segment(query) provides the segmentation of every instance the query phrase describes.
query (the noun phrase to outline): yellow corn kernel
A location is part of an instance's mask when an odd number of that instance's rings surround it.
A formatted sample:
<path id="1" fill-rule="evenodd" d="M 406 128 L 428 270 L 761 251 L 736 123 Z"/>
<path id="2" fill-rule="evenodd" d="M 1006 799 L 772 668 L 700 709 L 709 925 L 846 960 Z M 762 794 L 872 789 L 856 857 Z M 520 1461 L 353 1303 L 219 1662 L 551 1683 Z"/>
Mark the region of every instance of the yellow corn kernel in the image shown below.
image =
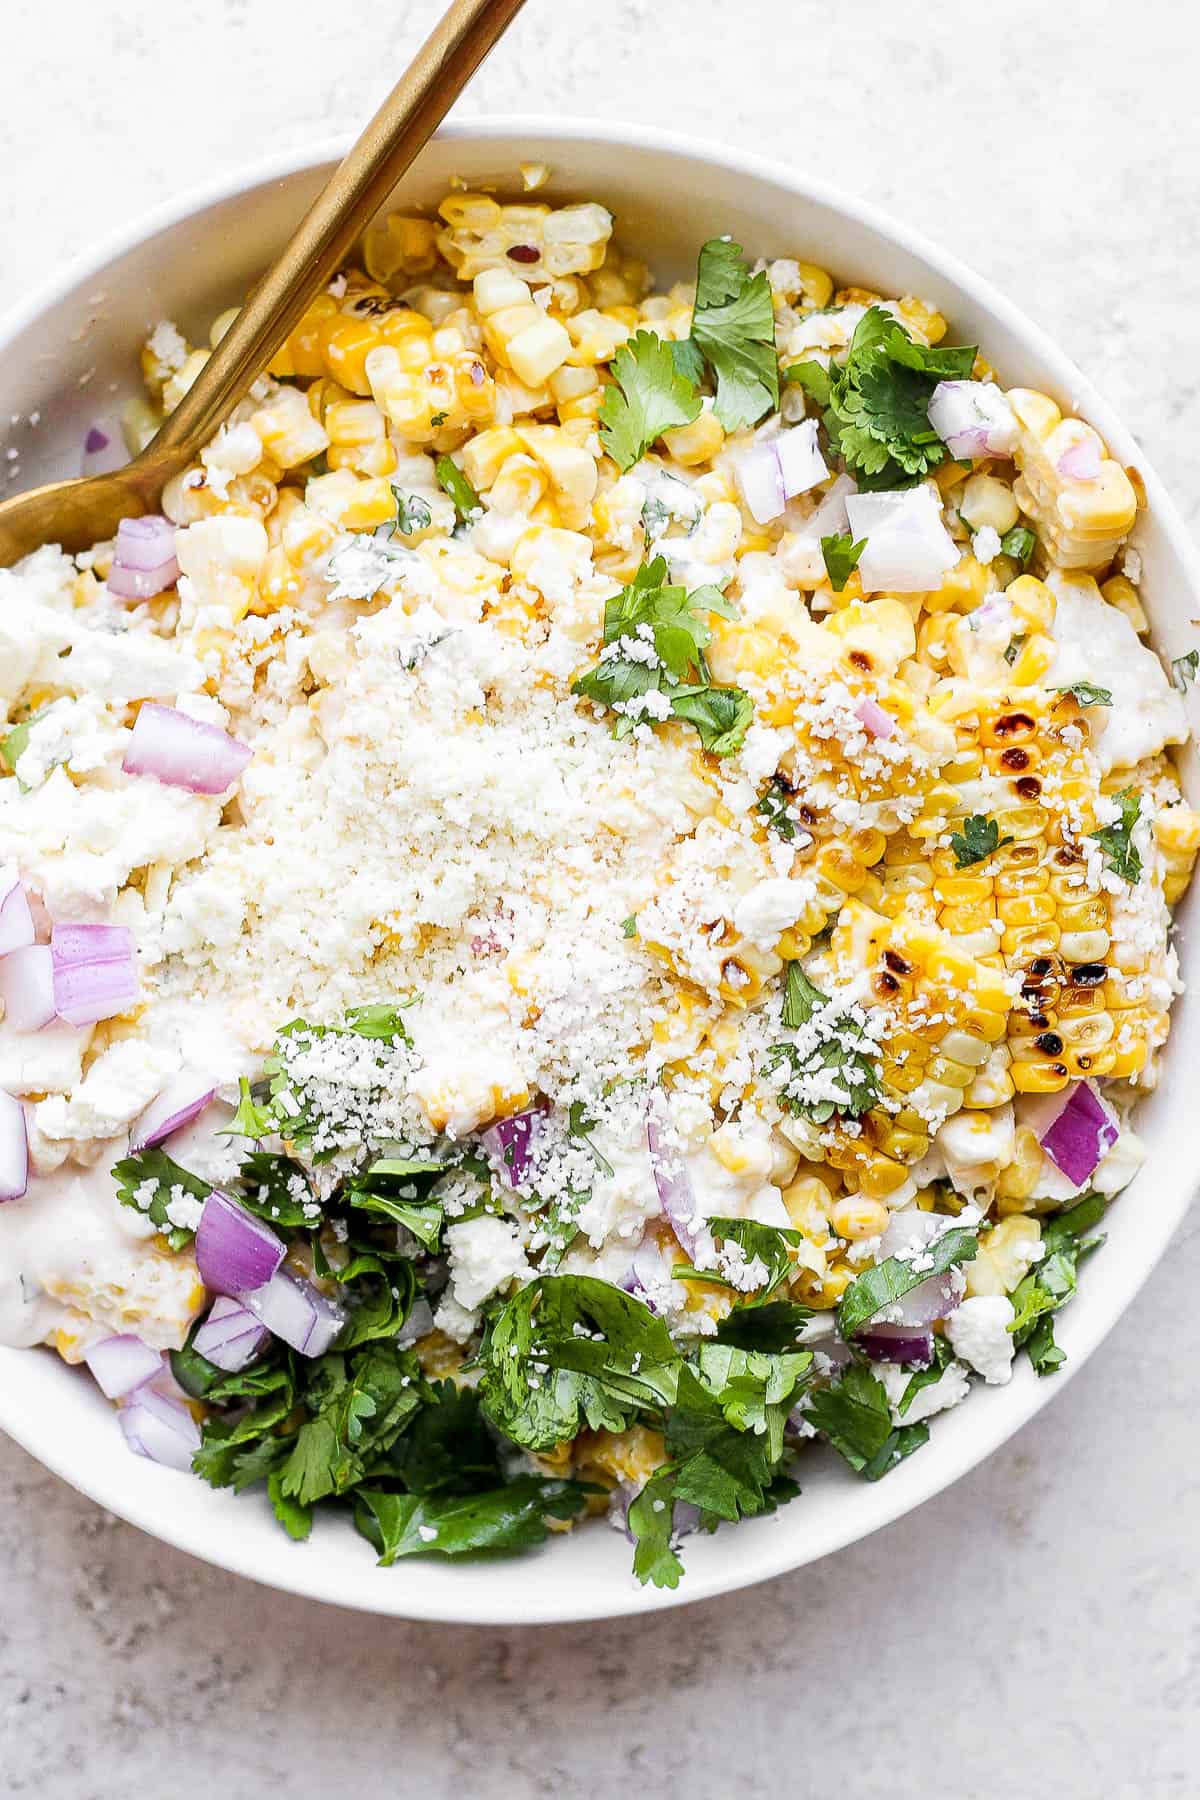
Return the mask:
<path id="1" fill-rule="evenodd" d="M 1010 486 L 994 476 L 978 473 L 968 479 L 956 504 L 960 517 L 974 531 L 990 527 L 1002 537 L 1016 525 L 1020 514 Z"/>
<path id="2" fill-rule="evenodd" d="M 1106 601 L 1121 611 L 1140 636 L 1149 631 L 1149 622 L 1140 601 L 1138 590 L 1128 578 L 1117 574 L 1101 584 L 1100 591 Z"/>
<path id="3" fill-rule="evenodd" d="M 267 403 L 252 415 L 251 422 L 261 441 L 265 452 L 283 469 L 295 467 L 310 460 L 328 448 L 330 439 L 320 420 L 313 417 L 305 395 L 299 389 L 285 385 L 280 387 Z"/>
<path id="4" fill-rule="evenodd" d="M 946 319 L 927 302 L 917 297 L 905 296 L 896 305 L 896 311 L 910 333 L 930 346 L 937 345 L 944 337 L 947 330 Z"/>
<path id="5" fill-rule="evenodd" d="M 574 530 L 588 523 L 597 485 L 596 459 L 572 440 L 560 426 L 523 425 L 517 428 L 517 435 L 549 476 L 554 490 L 554 498 L 564 525 Z"/>
<path id="6" fill-rule="evenodd" d="M 725 443 L 725 433 L 714 412 L 706 407 L 690 424 L 672 429 L 663 433 L 663 441 L 670 455 L 683 467 L 693 467 L 711 460 L 719 453 Z"/>
<path id="7" fill-rule="evenodd" d="M 330 294 L 322 293 L 312 301 L 300 320 L 268 365 L 269 373 L 280 378 L 317 378 L 327 373 L 326 364 L 321 350 L 320 326 L 338 313 L 338 303 Z"/>
<path id="8" fill-rule="evenodd" d="M 1045 632 L 1054 623 L 1057 602 L 1054 594 L 1047 584 L 1030 575 L 1021 575 L 1005 591 L 1005 597 L 1010 604 L 1014 613 L 1027 625 Z"/>
<path id="9" fill-rule="evenodd" d="M 437 227 L 432 220 L 392 213 L 370 225 L 364 237 L 363 252 L 367 271 L 375 281 L 386 284 L 399 274 L 407 276 L 426 273 L 434 268 L 437 260 Z"/>
<path id="10" fill-rule="evenodd" d="M 868 1199 L 860 1194 L 851 1194 L 838 1199 L 830 1209 L 829 1221 L 838 1236 L 855 1241 L 879 1236 L 886 1230 L 890 1217 L 889 1209 L 879 1201 Z"/>
<path id="11" fill-rule="evenodd" d="M 181 368 L 172 372 L 164 384 L 162 396 L 164 407 L 168 413 L 176 407 L 199 376 L 211 353 L 208 349 L 197 349 L 190 353 Z"/>
<path id="12" fill-rule="evenodd" d="M 521 452 L 522 440 L 511 426 L 496 425 L 478 433 L 463 446 L 461 456 L 464 473 L 477 492 L 483 493 L 492 487 L 504 463 L 511 457 Z"/>
<path id="13" fill-rule="evenodd" d="M 1014 686 L 1030 686 L 1039 684 L 1054 662 L 1057 649 L 1053 639 L 1041 633 L 1036 633 L 1028 638 L 1012 664 L 1010 679 Z"/>

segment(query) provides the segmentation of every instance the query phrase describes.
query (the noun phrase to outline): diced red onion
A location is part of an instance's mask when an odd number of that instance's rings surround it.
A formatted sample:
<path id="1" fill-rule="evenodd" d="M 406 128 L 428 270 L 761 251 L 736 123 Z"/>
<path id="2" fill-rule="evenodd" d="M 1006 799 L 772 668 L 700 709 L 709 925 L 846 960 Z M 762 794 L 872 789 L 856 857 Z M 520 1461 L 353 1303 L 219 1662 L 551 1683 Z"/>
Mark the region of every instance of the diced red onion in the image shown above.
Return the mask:
<path id="1" fill-rule="evenodd" d="M 94 424 L 89 429 L 84 440 L 80 462 L 80 473 L 82 477 L 109 472 L 122 466 L 127 460 L 123 444 L 118 437 L 98 424 Z"/>
<path id="2" fill-rule="evenodd" d="M 927 1366 L 932 1361 L 933 1351 L 932 1332 L 901 1325 L 871 1325 L 857 1333 L 854 1342 L 874 1360 L 903 1364 L 916 1364 Z"/>
<path id="3" fill-rule="evenodd" d="M 11 952 L 0 959 L 0 997 L 4 1001 L 6 1023 L 17 1032 L 38 1031 L 55 1018 L 53 958 L 51 946 L 34 944 Z"/>
<path id="4" fill-rule="evenodd" d="M 1006 397 L 995 384 L 963 380 L 939 382 L 927 408 L 930 424 L 957 459 L 962 460 L 989 455 L 1010 455 L 1016 440 L 1016 422 Z"/>
<path id="5" fill-rule="evenodd" d="M 182 787 L 194 793 L 215 795 L 224 793 L 239 777 L 252 755 L 250 748 L 215 726 L 196 719 L 177 709 L 151 702 L 140 708 L 122 764 L 124 773 L 149 776 L 166 785 Z"/>
<path id="6" fill-rule="evenodd" d="M 1087 1181 L 1106 1153 L 1118 1141 L 1119 1127 L 1115 1114 L 1104 1104 L 1089 1081 L 1080 1081 L 1068 1090 L 1065 1102 L 1054 1118 L 1038 1132 L 1043 1151 L 1077 1187 Z"/>
<path id="7" fill-rule="evenodd" d="M 5 1090 L 0 1090 L 0 1203 L 24 1197 L 28 1186 L 28 1140 L 24 1109 L 20 1101 Z"/>
<path id="8" fill-rule="evenodd" d="M 869 1322 L 869 1329 L 877 1330 L 885 1323 L 894 1323 L 909 1328 L 922 1329 L 946 1317 L 958 1306 L 965 1292 L 966 1278 L 961 1268 L 956 1266 L 940 1274 L 931 1275 L 885 1309 L 890 1318 Z M 912 1208 L 894 1213 L 880 1241 L 880 1259 L 923 1248 L 936 1238 L 946 1222 L 936 1215 Z"/>
<path id="9" fill-rule="evenodd" d="M 220 1293 L 240 1297 L 250 1291 L 264 1288 L 279 1268 L 286 1247 L 272 1230 L 231 1197 L 216 1188 L 206 1198 L 196 1235 L 195 1247 L 197 1266 L 205 1287 Z"/>
<path id="10" fill-rule="evenodd" d="M 108 590 L 122 598 L 137 601 L 149 599 L 163 592 L 178 580 L 179 568 L 175 551 L 175 526 L 162 515 L 146 515 L 145 517 L 122 520 L 118 527 L 114 560 L 107 579 Z"/>
<path id="11" fill-rule="evenodd" d="M 809 490 L 828 477 L 829 471 L 817 444 L 817 420 L 806 420 L 772 438 L 758 441 L 738 458 L 734 468 L 747 506 L 758 523 L 766 524 L 784 512 L 788 500 Z"/>
<path id="12" fill-rule="evenodd" d="M 430 1333 L 434 1328 L 434 1315 L 428 1301 L 422 1297 L 417 1297 L 407 1319 L 396 1336 L 397 1343 L 402 1347 L 409 1347 Z"/>
<path id="13" fill-rule="evenodd" d="M 736 459 L 735 471 L 744 502 L 758 524 L 768 523 L 784 511 L 786 504 L 783 473 L 778 454 L 772 442 L 758 442 Z"/>
<path id="14" fill-rule="evenodd" d="M 885 590 L 896 593 L 924 592 L 939 588 L 946 573 L 960 560 L 960 550 L 950 537 L 942 521 L 940 503 L 930 486 L 920 485 L 911 489 L 857 494 L 847 497 L 846 508 L 852 537 L 868 539 L 857 565 L 863 588 L 870 593 Z"/>
<path id="15" fill-rule="evenodd" d="M 239 1372 L 255 1359 L 269 1341 L 269 1331 L 242 1302 L 229 1296 L 219 1295 L 214 1301 L 206 1320 L 198 1329 L 193 1340 L 193 1349 L 222 1370 L 229 1373 Z"/>
<path id="16" fill-rule="evenodd" d="M 164 1466 L 185 1472 L 191 1470 L 193 1454 L 200 1447 L 201 1433 L 187 1407 L 158 1393 L 149 1385 L 138 1390 L 128 1404 L 121 1408 L 118 1418 L 130 1451 Z"/>
<path id="17" fill-rule="evenodd" d="M 870 737 L 878 739 L 887 739 L 894 735 L 896 727 L 894 719 L 871 697 L 863 696 L 853 710 Z"/>
<path id="18" fill-rule="evenodd" d="M 694 1256 L 698 1240 L 698 1227 L 702 1225 L 693 1189 L 680 1151 L 669 1144 L 664 1102 L 660 1096 L 652 1095 L 646 1117 L 646 1134 L 652 1172 L 661 1206 L 681 1246 L 689 1256 Z"/>
<path id="19" fill-rule="evenodd" d="M 135 1152 L 157 1145 L 192 1121 L 210 1103 L 216 1091 L 210 1079 L 185 1070 L 175 1077 L 136 1120 L 130 1130 L 130 1151 Z"/>
<path id="20" fill-rule="evenodd" d="M 480 1140 L 489 1155 L 506 1175 L 510 1185 L 515 1187 L 522 1183 L 528 1171 L 534 1147 L 543 1127 L 546 1111 L 543 1103 L 496 1121 L 480 1135 Z"/>
<path id="21" fill-rule="evenodd" d="M 111 441 L 108 435 L 97 426 L 92 426 L 87 433 L 84 444 L 84 454 L 88 456 L 95 455 L 107 448 Z"/>
<path id="22" fill-rule="evenodd" d="M 1098 479 L 1101 472 L 1101 458 L 1100 447 L 1095 439 L 1090 436 L 1073 443 L 1058 459 L 1057 468 L 1059 473 L 1069 478 L 1086 482 Z"/>
<path id="23" fill-rule="evenodd" d="M 271 1332 L 299 1353 L 309 1357 L 318 1357 L 329 1349 L 345 1322 L 343 1312 L 307 1282 L 299 1280 L 280 1267 L 264 1287 L 237 1295 Z"/>
<path id="24" fill-rule="evenodd" d="M 36 936 L 35 927 L 27 895 L 15 866 L 10 864 L 0 868 L 0 955 L 34 944 Z"/>
<path id="25" fill-rule="evenodd" d="M 109 1337 L 98 1342 L 85 1352 L 84 1361 L 107 1399 L 120 1399 L 157 1377 L 162 1372 L 163 1360 L 160 1352 L 152 1349 L 134 1335 L 124 1334 Z"/>
<path id="26" fill-rule="evenodd" d="M 124 1013 L 137 1001 L 139 987 L 136 961 L 130 929 L 112 925 L 61 923 L 52 927 L 50 950 L 52 958 L 54 1007 L 59 1016 L 76 1025 L 86 1025 Z"/>

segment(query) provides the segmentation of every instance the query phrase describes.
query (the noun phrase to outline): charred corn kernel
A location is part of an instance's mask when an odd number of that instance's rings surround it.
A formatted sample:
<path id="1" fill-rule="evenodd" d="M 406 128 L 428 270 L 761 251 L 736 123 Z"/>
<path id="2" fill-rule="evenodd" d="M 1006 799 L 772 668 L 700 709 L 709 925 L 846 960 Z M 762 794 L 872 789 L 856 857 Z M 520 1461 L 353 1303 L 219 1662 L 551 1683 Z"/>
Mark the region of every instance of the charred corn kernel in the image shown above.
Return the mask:
<path id="1" fill-rule="evenodd" d="M 282 385 L 268 402 L 252 415 L 251 423 L 268 455 L 283 469 L 297 467 L 326 450 L 330 442 L 329 435 L 319 419 L 314 418 L 304 394 L 297 388 Z"/>
<path id="2" fill-rule="evenodd" d="M 712 409 L 705 408 L 690 424 L 669 430 L 663 434 L 663 441 L 671 457 L 683 467 L 695 467 L 714 458 L 723 447 L 725 436 L 723 428 Z"/>
<path id="3" fill-rule="evenodd" d="M 1110 562 L 1135 519 L 1138 499 L 1128 475 L 1108 454 L 1100 438 L 1090 426 L 1077 419 L 1065 418 L 1047 395 L 1016 388 L 1007 395 L 1020 429 L 1014 455 L 1019 474 L 1013 493 L 1022 511 L 1033 521 L 1050 559 L 1061 568 L 1098 569 Z"/>
<path id="4" fill-rule="evenodd" d="M 612 230 L 612 218 L 606 209 L 591 202 L 553 210 L 546 205 L 531 203 L 501 206 L 483 194 L 450 195 L 438 208 L 448 228 L 438 234 L 438 248 L 460 279 L 469 282 L 481 273 L 519 269 L 534 281 L 586 274 L 601 267 Z"/>
<path id="5" fill-rule="evenodd" d="M 1010 486 L 996 477 L 979 473 L 971 476 L 966 482 L 956 503 L 958 513 L 965 523 L 974 531 L 990 527 L 1002 536 L 1015 526 L 1019 517 L 1019 511 Z"/>
<path id="6" fill-rule="evenodd" d="M 1128 578 L 1121 574 L 1110 578 L 1101 585 L 1100 591 L 1107 602 L 1122 612 L 1139 635 L 1143 635 L 1149 631 L 1149 623 L 1141 603 L 1137 588 Z"/>
<path id="7" fill-rule="evenodd" d="M 399 275 L 408 276 L 426 273 L 434 268 L 437 260 L 437 227 L 433 220 L 391 212 L 368 228 L 364 238 L 363 251 L 367 271 L 375 281 L 386 284 Z"/>

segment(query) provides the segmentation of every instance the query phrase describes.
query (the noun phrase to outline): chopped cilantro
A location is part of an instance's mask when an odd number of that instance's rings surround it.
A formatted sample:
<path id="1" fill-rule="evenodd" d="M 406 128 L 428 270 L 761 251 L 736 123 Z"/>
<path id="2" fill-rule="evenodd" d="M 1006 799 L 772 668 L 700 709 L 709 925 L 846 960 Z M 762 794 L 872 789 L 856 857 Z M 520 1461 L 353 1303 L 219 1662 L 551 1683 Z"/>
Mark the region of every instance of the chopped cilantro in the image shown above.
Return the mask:
<path id="1" fill-rule="evenodd" d="M 777 775 L 770 778 L 754 809 L 765 818 L 769 826 L 786 842 L 795 841 L 796 827 L 789 810 L 795 797 L 783 780 Z"/>
<path id="2" fill-rule="evenodd" d="M 962 831 L 950 834 L 950 846 L 954 853 L 957 867 L 963 868 L 984 860 L 1003 845 L 1013 841 L 1011 836 L 1000 837 L 998 822 L 984 815 L 974 814 L 964 818 Z"/>
<path id="3" fill-rule="evenodd" d="M 1200 664 L 1200 650 L 1194 649 L 1184 655 L 1172 660 L 1171 665 L 1173 683 L 1183 694 L 1192 682 L 1196 680 L 1198 668 Z"/>
<path id="4" fill-rule="evenodd" d="M 709 1226 L 715 1238 L 724 1245 L 735 1244 L 740 1251 L 746 1267 L 761 1266 L 763 1274 L 751 1307 L 767 1303 L 778 1288 L 791 1277 L 795 1260 L 788 1251 L 802 1242 L 801 1234 L 795 1230 L 765 1224 L 752 1220 L 715 1216 L 709 1219 Z M 683 1265 L 673 1268 L 674 1279 L 696 1279 L 738 1289 L 740 1284 L 725 1278 L 721 1271 Z"/>
<path id="5" fill-rule="evenodd" d="M 838 1307 L 838 1328 L 844 1340 L 849 1340 L 885 1307 L 891 1305 L 926 1280 L 974 1257 L 978 1250 L 978 1236 L 972 1229 L 955 1226 L 927 1245 L 918 1249 L 910 1259 L 892 1255 L 866 1269 L 846 1288 Z"/>
<path id="6" fill-rule="evenodd" d="M 862 553 L 869 541 L 865 538 L 855 541 L 851 534 L 836 534 L 820 538 L 820 545 L 828 577 L 835 592 L 843 592 L 851 574 L 856 570 Z"/>
<path id="7" fill-rule="evenodd" d="M 1009 666 L 1013 666 L 1026 642 L 1027 634 L 1017 633 L 1012 639 L 1004 652 L 1004 659 Z"/>
<path id="8" fill-rule="evenodd" d="M 276 1130 L 276 1120 L 270 1105 L 255 1101 L 249 1080 L 244 1076 L 239 1078 L 239 1104 L 228 1126 L 224 1128 L 223 1135 L 238 1135 L 259 1140 Z"/>
<path id="9" fill-rule="evenodd" d="M 405 535 L 410 535 L 429 526 L 432 520 L 432 512 L 426 501 L 416 495 L 406 494 L 397 485 L 391 484 L 391 490 L 396 502 L 396 517 L 388 535 L 394 537 L 397 531 Z"/>
<path id="10" fill-rule="evenodd" d="M 655 333 L 641 329 L 616 354 L 610 367 L 615 381 L 606 388 L 600 415 L 600 436 L 605 449 L 623 472 L 632 467 L 665 430 L 691 423 L 701 410 L 701 399 L 693 383 L 678 371 L 668 343 Z"/>
<path id="11" fill-rule="evenodd" d="M 697 383 L 701 358 L 708 363 L 716 382 L 715 414 L 727 432 L 755 423 L 779 401 L 773 296 L 765 271 L 752 276 L 739 245 L 726 238 L 706 241 L 699 254 L 695 302 L 689 344 L 673 351 L 679 372 Z"/>
<path id="12" fill-rule="evenodd" d="M 618 712 L 614 735 L 625 737 L 643 717 L 657 720 L 664 716 L 661 703 L 651 711 L 640 704 L 651 692 L 662 696 L 672 715 L 694 725 L 705 748 L 724 756 L 740 746 L 753 715 L 752 703 L 740 689 L 712 687 L 704 652 L 711 638 L 708 616 L 734 617 L 734 608 L 717 587 L 708 585 L 690 593 L 683 587 L 667 583 L 667 561 L 661 556 L 640 567 L 632 582 L 606 602 L 602 653 L 599 663 L 574 680 L 572 691 Z"/>
<path id="13" fill-rule="evenodd" d="M 855 1021 L 831 1006 L 827 997 L 810 983 L 797 963 L 788 964 L 782 1015 L 783 1027 L 803 1034 L 798 1041 L 784 1040 L 769 1046 L 763 1068 L 770 1077 L 784 1072 L 778 1083 L 781 1102 L 789 1112 L 821 1125 L 836 1114 L 856 1119 L 879 1104 L 882 1096 L 878 1047 Z"/>
<path id="14" fill-rule="evenodd" d="M 1079 1263 L 1102 1245 L 1105 1238 L 1088 1235 L 1105 1214 L 1107 1197 L 1093 1192 L 1050 1220 L 1042 1233 L 1043 1256 L 1010 1294 L 1015 1316 L 1008 1327 L 1018 1348 L 1024 1348 L 1038 1375 L 1054 1373 L 1067 1359 L 1054 1337 L 1052 1316 L 1068 1303 L 1076 1291 Z"/>
<path id="15" fill-rule="evenodd" d="M 811 1425 L 824 1435 L 855 1472 L 870 1481 L 879 1480 L 903 1459 L 928 1441 L 928 1428 L 924 1423 L 893 1427 L 887 1394 L 881 1382 L 864 1366 L 852 1362 L 835 1381 L 814 1391 L 804 1413 Z"/>
<path id="16" fill-rule="evenodd" d="M 533 1547 L 546 1540 L 546 1518 L 565 1520 L 576 1517 L 595 1488 L 586 1484 L 523 1474 L 491 1490 L 460 1495 L 402 1494 L 364 1485 L 356 1491 L 354 1519 L 357 1530 L 379 1551 L 380 1565 L 389 1567 L 400 1557 L 429 1554 L 449 1557 L 485 1551 L 513 1552 Z"/>
<path id="17" fill-rule="evenodd" d="M 181 1197 L 204 1202 L 212 1190 L 212 1185 L 189 1173 L 159 1148 L 142 1150 L 117 1162 L 111 1170 L 118 1186 L 118 1197 L 121 1202 L 146 1216 L 164 1233 L 172 1250 L 176 1251 L 193 1242 L 194 1229 L 172 1223 L 168 1210 Z M 146 1192 L 148 1184 L 153 1184 L 152 1191 Z"/>
<path id="18" fill-rule="evenodd" d="M 798 1029 L 809 1022 L 815 1012 L 828 1003 L 828 997 L 808 980 L 800 964 L 792 960 L 787 966 L 782 1016 L 783 1025 L 789 1029 Z"/>
<path id="19" fill-rule="evenodd" d="M 782 370 L 782 378 L 787 383 L 799 385 L 824 409 L 831 403 L 831 372 L 829 367 L 814 360 L 806 360 L 788 366 Z"/>
<path id="20" fill-rule="evenodd" d="M 449 414 L 444 411 L 440 411 L 432 414 L 430 422 L 432 427 L 437 428 L 444 424 Z"/>
<path id="21" fill-rule="evenodd" d="M 932 1355 L 929 1363 L 913 1372 L 898 1402 L 897 1410 L 902 1417 L 906 1414 L 920 1391 L 939 1382 L 954 1359 L 954 1353 L 947 1339 L 943 1336 L 934 1335 L 932 1339 Z"/>
<path id="22" fill-rule="evenodd" d="M 465 475 L 449 455 L 441 455 L 436 460 L 435 471 L 438 482 L 453 503 L 459 522 L 469 523 L 482 513 L 481 501 Z"/>
<path id="23" fill-rule="evenodd" d="M 929 348 L 917 343 L 893 315 L 873 305 L 857 324 L 844 364 L 824 370 L 829 390 L 823 419 L 832 448 L 863 489 L 888 489 L 909 485 L 948 460 L 950 453 L 929 422 L 927 406 L 939 381 L 970 377 L 977 351 L 970 346 Z M 810 393 L 824 385 L 811 371 L 820 365 L 798 365 L 794 376 Z"/>
<path id="24" fill-rule="evenodd" d="M 630 914 L 621 923 L 622 934 L 625 939 L 633 938 L 638 936 L 638 929 L 637 918 L 635 914 Z"/>
<path id="25" fill-rule="evenodd" d="M 1113 700 L 1112 692 L 1085 680 L 1081 680 L 1067 686 L 1053 688 L 1053 692 L 1072 695 L 1081 707 L 1096 705 L 1112 706 Z"/>
<path id="26" fill-rule="evenodd" d="M 28 746 L 31 729 L 46 709 L 42 708 L 28 717 L 8 731 L 0 740 L 0 758 L 12 772 L 16 773 L 16 765 Z"/>
<path id="27" fill-rule="evenodd" d="M 1018 562 L 1023 571 L 1029 567 L 1036 549 L 1037 540 L 1034 532 L 1026 527 L 1015 526 L 1002 536 L 1000 542 L 1001 553 Z"/>
<path id="28" fill-rule="evenodd" d="M 1108 867 L 1121 878 L 1132 885 L 1139 881 L 1142 873 L 1141 857 L 1133 842 L 1132 833 L 1141 813 L 1141 797 L 1132 789 L 1125 789 L 1113 796 L 1120 809 L 1119 820 L 1089 834 L 1102 847 Z"/>

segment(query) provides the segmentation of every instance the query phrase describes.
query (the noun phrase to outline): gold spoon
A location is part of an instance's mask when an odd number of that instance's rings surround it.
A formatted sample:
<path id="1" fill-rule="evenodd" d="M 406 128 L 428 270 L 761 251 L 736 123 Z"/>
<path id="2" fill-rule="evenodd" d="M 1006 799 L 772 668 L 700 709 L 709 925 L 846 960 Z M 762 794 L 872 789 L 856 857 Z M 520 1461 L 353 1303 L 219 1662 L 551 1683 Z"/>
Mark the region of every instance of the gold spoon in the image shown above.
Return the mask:
<path id="1" fill-rule="evenodd" d="M 288 244 L 241 309 L 191 387 L 151 441 L 130 464 L 114 472 L 43 485 L 0 502 L 0 568 L 44 544 L 52 542 L 76 552 L 113 536 L 120 521 L 155 509 L 165 483 L 191 463 L 299 321 L 313 297 L 322 290 L 356 240 L 522 6 L 525 0 L 454 0 L 395 87 L 319 195 Z"/>

